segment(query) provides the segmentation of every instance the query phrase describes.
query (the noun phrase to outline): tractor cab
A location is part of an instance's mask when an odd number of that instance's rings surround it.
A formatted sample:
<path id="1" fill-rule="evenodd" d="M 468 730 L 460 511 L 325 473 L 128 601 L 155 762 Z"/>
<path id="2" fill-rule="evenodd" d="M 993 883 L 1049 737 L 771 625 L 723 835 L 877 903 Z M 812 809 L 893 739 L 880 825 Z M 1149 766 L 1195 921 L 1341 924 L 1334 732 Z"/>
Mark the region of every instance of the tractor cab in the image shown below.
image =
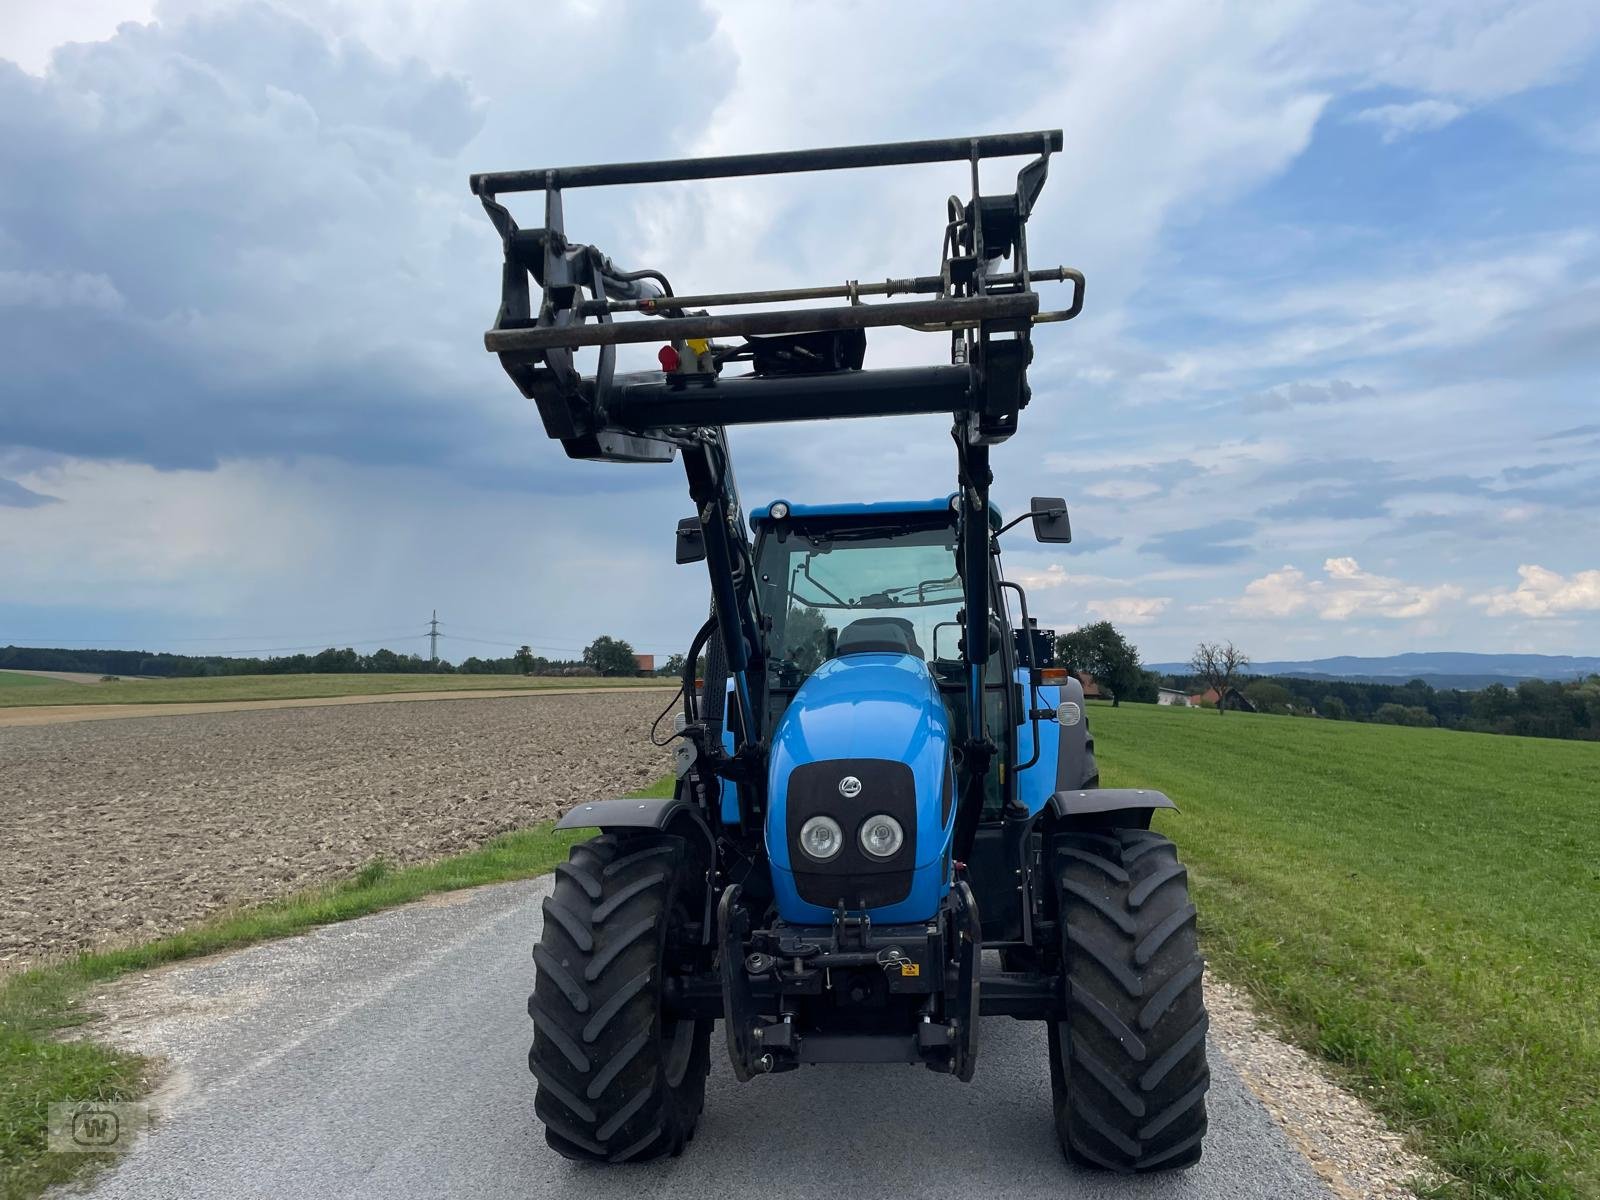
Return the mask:
<path id="1" fill-rule="evenodd" d="M 895 655 L 911 660 L 902 667 L 926 674 L 943 700 L 952 728 L 965 729 L 968 692 L 964 629 L 964 584 L 959 554 L 958 507 L 951 496 L 926 500 L 865 504 L 807 505 L 778 500 L 752 511 L 758 596 L 770 624 L 767 690 L 770 723 L 778 722 L 803 683 L 825 663 L 861 655 Z M 1014 737 L 1016 712 L 1009 684 L 1017 679 L 1018 662 L 1000 589 L 997 555 L 988 560 L 990 656 L 984 667 L 984 727 L 998 744 Z M 1002 803 L 1005 780 L 996 760 L 989 773 L 993 808 Z M 990 508 L 990 527 L 999 529 L 999 511 Z"/>

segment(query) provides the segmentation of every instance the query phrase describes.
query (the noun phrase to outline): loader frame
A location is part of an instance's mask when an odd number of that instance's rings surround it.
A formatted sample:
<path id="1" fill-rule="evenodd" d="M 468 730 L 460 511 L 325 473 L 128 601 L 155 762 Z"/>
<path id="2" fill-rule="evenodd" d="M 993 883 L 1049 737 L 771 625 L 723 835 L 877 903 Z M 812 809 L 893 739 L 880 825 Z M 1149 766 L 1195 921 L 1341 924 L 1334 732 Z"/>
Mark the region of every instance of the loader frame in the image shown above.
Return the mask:
<path id="1" fill-rule="evenodd" d="M 504 250 L 501 303 L 484 341 L 571 457 L 620 462 L 667 462 L 680 453 L 703 544 L 713 600 L 714 632 L 732 685 L 728 720 L 735 748 L 725 751 L 716 720 L 691 721 L 683 736 L 694 746 L 692 772 L 713 835 L 757 854 L 766 797 L 765 669 L 768 653 L 744 518 L 724 430 L 731 425 L 925 413 L 950 413 L 956 457 L 969 717 L 958 747 L 960 786 L 955 852 L 970 855 L 982 808 L 984 779 L 999 749 L 984 731 L 981 696 L 989 654 L 990 448 L 1010 438 L 1030 397 L 1027 379 L 1033 325 L 1075 318 L 1083 306 L 1084 276 L 1071 268 L 1030 269 L 1026 227 L 1063 133 L 1049 131 L 693 159 L 482 173 L 470 182 L 501 237 Z M 596 247 L 568 240 L 564 192 L 587 187 L 733 178 L 955 161 L 970 163 L 970 196 L 947 201 L 939 273 L 873 282 L 676 297 L 661 271 L 621 269 Z M 949 364 L 904 368 L 776 371 L 722 379 L 719 367 L 768 340 L 832 335 L 849 358 L 848 333 L 888 325 L 949 334 Z M 624 374 L 616 372 L 616 345 L 665 341 L 698 369 Z M 981 160 L 1030 155 L 1010 191 L 985 195 L 980 188 Z M 545 217 L 539 228 L 520 228 L 500 196 L 542 191 Z M 1041 311 L 1036 282 L 1071 282 L 1074 292 L 1066 309 Z M 738 784 L 738 828 L 724 828 L 717 799 L 720 780 Z M 574 352 L 597 346 L 595 370 L 580 371 Z M 745 347 L 694 348 L 723 337 L 745 337 Z M 845 299 L 826 307 L 750 307 Z M 869 304 L 863 296 L 930 296 Z M 691 679 L 685 715 L 697 716 Z M 740 310 L 709 315 L 706 306 Z M 633 312 L 650 319 L 613 320 Z"/>

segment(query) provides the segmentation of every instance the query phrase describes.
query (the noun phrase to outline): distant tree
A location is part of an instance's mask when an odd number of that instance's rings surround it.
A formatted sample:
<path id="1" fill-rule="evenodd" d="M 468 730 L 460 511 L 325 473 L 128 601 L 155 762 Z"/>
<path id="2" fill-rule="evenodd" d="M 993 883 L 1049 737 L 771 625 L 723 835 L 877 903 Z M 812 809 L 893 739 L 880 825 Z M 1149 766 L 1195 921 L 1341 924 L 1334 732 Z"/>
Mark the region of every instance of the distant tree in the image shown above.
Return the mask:
<path id="1" fill-rule="evenodd" d="M 1228 691 L 1236 686 L 1236 681 L 1250 661 L 1247 655 L 1237 649 L 1231 642 L 1219 644 L 1201 642 L 1197 647 L 1189 663 L 1192 672 L 1218 694 L 1217 710 L 1220 716 L 1226 712 L 1225 696 Z"/>
<path id="2" fill-rule="evenodd" d="M 1289 690 L 1280 684 L 1264 679 L 1253 680 L 1243 690 L 1245 695 L 1259 712 L 1283 715 L 1290 713 L 1294 699 Z"/>
<path id="3" fill-rule="evenodd" d="M 1153 677 L 1141 668 L 1137 651 L 1109 621 L 1100 621 L 1077 629 L 1058 637 L 1056 646 L 1057 658 L 1071 670 L 1087 672 L 1106 690 L 1111 691 L 1114 707 L 1124 699 L 1152 703 L 1158 698 Z"/>
<path id="4" fill-rule="evenodd" d="M 583 665 L 600 675 L 612 676 L 635 675 L 638 669 L 633 648 L 626 641 L 602 635 L 583 650 Z"/>
<path id="5" fill-rule="evenodd" d="M 351 673 L 360 671 L 361 665 L 359 657 L 352 648 L 337 649 L 331 647 L 318 653 L 312 661 L 311 671 L 317 673 Z"/>
<path id="6" fill-rule="evenodd" d="M 1419 706 L 1407 706 L 1396 703 L 1384 703 L 1373 713 L 1374 722 L 1415 727 L 1432 727 L 1437 724 L 1436 720 L 1427 709 Z"/>
<path id="7" fill-rule="evenodd" d="M 680 652 L 669 656 L 665 664 L 657 669 L 657 674 L 670 678 L 677 678 L 682 675 L 686 656 Z"/>
<path id="8" fill-rule="evenodd" d="M 535 662 L 531 649 L 528 645 L 521 645 L 513 657 L 516 667 L 522 675 L 527 676 L 533 673 Z"/>
<path id="9" fill-rule="evenodd" d="M 1347 720 L 1349 716 L 1349 710 L 1346 702 L 1336 695 L 1328 694 L 1323 697 L 1318 705 L 1318 710 L 1324 718 L 1336 720 Z"/>
<path id="10" fill-rule="evenodd" d="M 1161 685 L 1161 675 L 1157 672 L 1140 669 L 1127 698 L 1132 702 L 1154 704 L 1158 702 Z"/>

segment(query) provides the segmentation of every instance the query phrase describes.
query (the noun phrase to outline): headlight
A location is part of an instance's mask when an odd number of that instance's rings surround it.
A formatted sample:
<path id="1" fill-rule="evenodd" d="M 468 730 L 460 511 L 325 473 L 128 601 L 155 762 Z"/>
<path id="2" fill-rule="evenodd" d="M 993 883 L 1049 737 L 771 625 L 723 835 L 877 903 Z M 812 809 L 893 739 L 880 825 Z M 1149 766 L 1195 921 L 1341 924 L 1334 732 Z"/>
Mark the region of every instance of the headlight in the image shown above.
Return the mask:
<path id="1" fill-rule="evenodd" d="M 769 508 L 769 515 L 772 520 L 785 520 L 789 515 L 790 511 L 790 507 L 786 502 L 780 501 L 776 501 L 771 504 Z"/>
<path id="2" fill-rule="evenodd" d="M 799 839 L 802 850 L 809 856 L 819 861 L 828 861 L 837 856 L 842 848 L 843 840 L 842 829 L 837 821 L 827 816 L 814 816 L 806 821 L 801 828 Z"/>
<path id="3" fill-rule="evenodd" d="M 1063 726 L 1072 727 L 1078 725 L 1082 717 L 1081 707 L 1075 702 L 1069 700 L 1060 702 L 1057 711 L 1058 722 Z"/>
<path id="4" fill-rule="evenodd" d="M 861 826 L 859 838 L 862 849 L 871 856 L 878 858 L 890 858 L 900 850 L 904 840 L 903 830 L 899 822 L 885 813 L 869 817 Z"/>

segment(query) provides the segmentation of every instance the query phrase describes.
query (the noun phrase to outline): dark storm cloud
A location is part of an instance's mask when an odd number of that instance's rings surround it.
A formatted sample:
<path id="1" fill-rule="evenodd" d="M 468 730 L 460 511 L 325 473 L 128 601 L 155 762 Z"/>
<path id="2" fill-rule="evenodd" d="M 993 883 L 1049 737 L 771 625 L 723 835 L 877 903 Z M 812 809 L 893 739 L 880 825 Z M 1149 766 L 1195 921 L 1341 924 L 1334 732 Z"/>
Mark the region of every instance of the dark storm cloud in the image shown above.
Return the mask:
<path id="1" fill-rule="evenodd" d="M 1222 521 L 1205 526 L 1157 534 L 1139 547 L 1141 553 L 1156 555 L 1180 565 L 1215 565 L 1237 562 L 1249 556 L 1252 547 L 1239 543 L 1254 532 L 1257 526 L 1253 521 L 1235 519 Z"/>
<path id="2" fill-rule="evenodd" d="M 480 479 L 565 491 L 595 486 L 558 470 L 529 471 L 531 454 L 549 455 L 535 412 L 481 349 L 481 335 L 498 299 L 499 242 L 465 185 L 469 167 L 503 167 L 505 134 L 481 138 L 489 112 L 467 80 L 418 62 L 382 60 L 348 35 L 335 41 L 280 8 L 255 3 L 161 25 L 126 25 L 109 41 L 62 47 L 42 79 L 0 63 L 0 446 L 173 467 L 207 467 L 229 457 L 329 456 L 353 463 L 456 466 Z M 646 57 L 635 85 L 663 102 L 635 121 L 656 131 L 701 118 L 717 90 L 687 82 L 668 59 Z M 534 110 L 516 103 L 520 144 L 573 153 L 567 133 L 528 133 Z M 618 98 L 586 107 L 597 134 L 632 107 Z M 709 37 L 709 23 L 686 12 L 685 38 Z M 644 34 L 595 28 L 589 36 L 632 43 Z"/>

